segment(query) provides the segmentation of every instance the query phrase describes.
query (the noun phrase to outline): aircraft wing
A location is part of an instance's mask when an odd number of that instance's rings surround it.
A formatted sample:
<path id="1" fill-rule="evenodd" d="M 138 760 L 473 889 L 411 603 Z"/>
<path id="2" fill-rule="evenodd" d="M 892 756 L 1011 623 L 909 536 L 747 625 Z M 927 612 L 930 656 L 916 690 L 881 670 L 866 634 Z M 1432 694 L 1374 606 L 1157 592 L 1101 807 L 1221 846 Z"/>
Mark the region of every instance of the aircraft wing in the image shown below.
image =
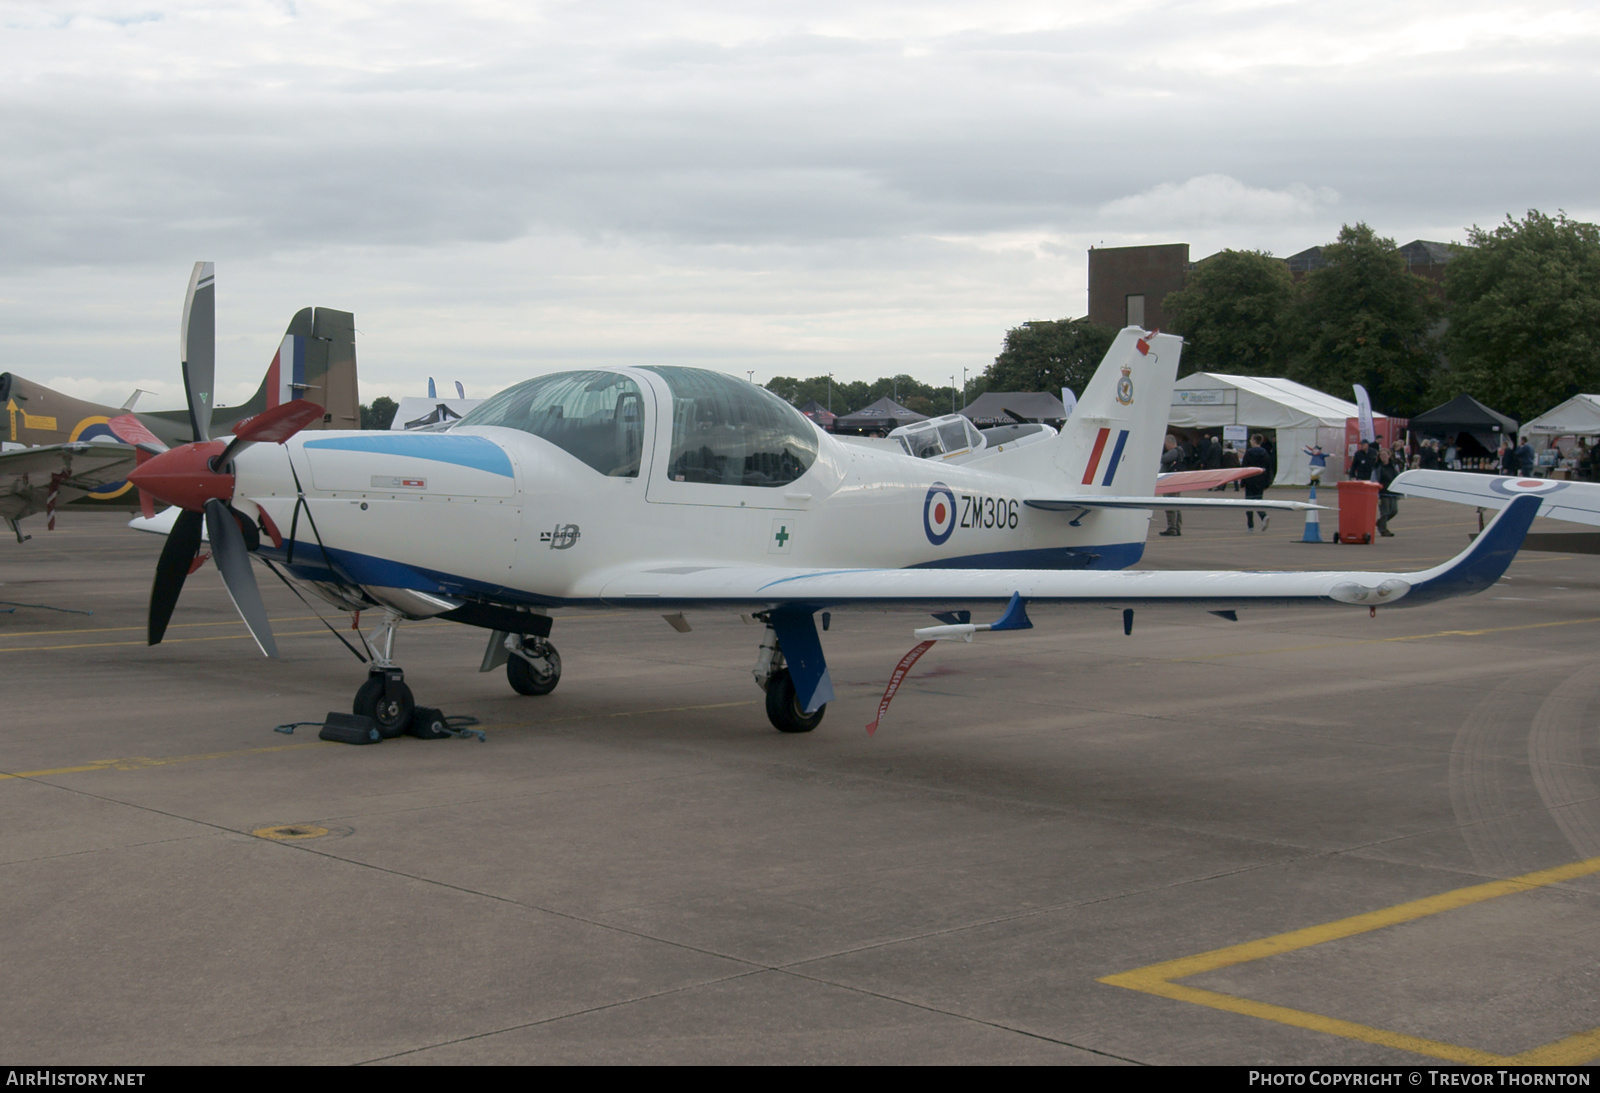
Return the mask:
<path id="1" fill-rule="evenodd" d="M 1210 489 L 1264 473 L 1264 469 L 1257 467 L 1241 467 L 1237 468 L 1174 472 L 1158 474 L 1155 494 L 1161 496 L 1191 490 Z"/>
<path id="2" fill-rule="evenodd" d="M 45 510 L 52 477 L 60 474 L 57 504 L 61 505 L 126 478 L 136 465 L 137 449 L 130 445 L 96 441 L 18 448 L 0 452 L 0 517 L 14 521 Z"/>
<path id="3" fill-rule="evenodd" d="M 1600 484 L 1432 470 L 1408 470 L 1397 477 L 1390 489 L 1406 495 L 1504 510 L 1516 498 L 1530 496 L 1539 498 L 1539 516 L 1600 527 Z"/>
<path id="4" fill-rule="evenodd" d="M 1500 578 L 1519 548 L 1538 507 L 1534 499 L 1515 500 L 1465 551 L 1444 564 L 1417 572 L 1089 571 L 919 568 L 846 570 L 653 564 L 610 571 L 601 577 L 598 598 L 615 606 L 662 608 L 747 606 L 759 609 L 795 604 L 815 609 L 855 605 L 945 610 L 965 604 L 1005 604 L 1015 593 L 1031 604 L 1125 606 L 1183 605 L 1217 609 L 1298 605 L 1413 606 L 1484 590 Z"/>

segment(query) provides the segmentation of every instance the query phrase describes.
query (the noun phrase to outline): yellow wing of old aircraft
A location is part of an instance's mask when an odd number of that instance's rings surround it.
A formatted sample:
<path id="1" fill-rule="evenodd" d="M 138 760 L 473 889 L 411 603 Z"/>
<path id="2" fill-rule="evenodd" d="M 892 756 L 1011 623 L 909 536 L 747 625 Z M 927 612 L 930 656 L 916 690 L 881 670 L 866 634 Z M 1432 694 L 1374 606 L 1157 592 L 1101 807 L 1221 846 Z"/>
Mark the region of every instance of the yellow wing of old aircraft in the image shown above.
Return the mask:
<path id="1" fill-rule="evenodd" d="M 137 445 L 149 435 L 159 442 L 153 448 L 189 443 L 198 432 L 188 409 L 140 413 L 75 398 L 11 373 L 0 373 L 0 406 L 7 412 L 0 431 L 0 516 L 23 542 L 19 521 L 42 511 L 52 515 L 59 506 L 100 506 L 135 511 L 140 508 L 136 490 L 125 480 L 137 460 Z M 256 393 L 240 406 L 211 409 L 210 390 L 214 364 L 215 289 L 213 263 L 196 263 L 186 296 L 180 342 L 184 372 L 203 387 L 211 434 L 226 434 L 236 422 L 288 401 L 308 397 L 326 409 L 312 429 L 359 429 L 359 399 L 352 313 L 325 308 L 304 308 L 292 318 Z"/>

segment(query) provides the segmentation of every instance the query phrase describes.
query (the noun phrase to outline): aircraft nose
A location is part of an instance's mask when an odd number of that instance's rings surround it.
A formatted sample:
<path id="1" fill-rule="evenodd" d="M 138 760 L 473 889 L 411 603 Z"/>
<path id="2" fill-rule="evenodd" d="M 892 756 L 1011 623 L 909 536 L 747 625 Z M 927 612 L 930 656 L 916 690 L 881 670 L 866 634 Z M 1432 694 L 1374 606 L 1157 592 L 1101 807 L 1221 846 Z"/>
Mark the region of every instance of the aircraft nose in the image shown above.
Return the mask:
<path id="1" fill-rule="evenodd" d="M 211 469 L 211 461 L 222 453 L 226 445 L 219 440 L 184 445 L 156 455 L 143 462 L 128 478 L 135 486 L 161 501 L 188 511 L 203 512 L 206 501 L 213 499 L 228 501 L 234 493 L 235 476 Z"/>

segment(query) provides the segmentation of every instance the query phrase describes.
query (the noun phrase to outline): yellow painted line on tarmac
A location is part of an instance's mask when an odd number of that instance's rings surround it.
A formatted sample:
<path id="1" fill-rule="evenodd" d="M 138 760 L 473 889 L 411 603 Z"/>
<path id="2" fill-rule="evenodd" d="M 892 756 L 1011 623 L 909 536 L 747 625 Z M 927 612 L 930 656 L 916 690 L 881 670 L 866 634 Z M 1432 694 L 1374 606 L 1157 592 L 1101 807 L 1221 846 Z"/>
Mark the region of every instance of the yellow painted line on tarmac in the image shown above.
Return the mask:
<path id="1" fill-rule="evenodd" d="M 166 757 L 129 757 L 101 760 L 80 765 L 22 772 L 0 773 L 0 780 L 40 778 L 68 774 L 113 770 L 128 771 L 195 761 L 219 759 L 333 745 L 320 741 L 288 744 L 249 749 Z"/>
<path id="2" fill-rule="evenodd" d="M 586 720 L 601 720 L 609 718 L 641 716 L 669 713 L 719 709 L 745 706 L 757 704 L 757 699 L 739 701 L 639 710 L 626 710 L 578 715 L 570 717 L 539 720 L 536 724 L 540 726 Z"/>
<path id="3" fill-rule="evenodd" d="M 1202 662 L 1211 660 L 1346 647 L 1364 644 L 1416 641 L 1444 637 L 1473 637 L 1534 629 L 1600 623 L 1600 616 L 1580 619 L 1561 620 L 1470 630 L 1443 630 L 1429 633 L 1371 638 L 1355 638 L 1338 641 L 1296 646 L 1277 646 L 1267 649 L 1249 650 L 1179 658 L 1160 658 L 1163 662 L 1174 663 Z"/>
<path id="4" fill-rule="evenodd" d="M 85 764 L 22 772 L 0 772 L 0 780 L 15 780 L 104 771 L 130 771 L 193 761 L 223 759 L 316 747 L 339 746 L 331 742 L 315 741 L 236 750 L 165 757 L 128 757 L 93 761 Z M 729 702 L 580 715 L 539 721 L 538 726 L 577 721 L 717 709 L 753 705 L 758 699 Z M 522 727 L 513 723 L 503 723 L 495 728 L 511 728 Z M 496 731 L 488 726 L 482 726 L 489 731 Z"/>
<path id="5" fill-rule="evenodd" d="M 136 626 L 103 627 L 91 628 L 69 628 L 41 631 L 7 632 L 0 635 L 0 641 L 16 637 L 132 631 L 144 631 L 146 626 L 141 624 Z M 238 620 L 230 619 L 216 622 L 171 624 L 168 630 L 234 625 Z M 268 619 L 273 624 L 306 621 L 314 621 L 318 616 L 299 616 L 293 617 Z"/>
<path id="6" fill-rule="evenodd" d="M 148 643 L 144 640 L 134 640 L 80 643 L 56 645 L 35 645 L 0 648 L 0 653 L 22 653 L 122 646 L 144 646 Z M 162 644 L 172 644 L 237 640 L 253 640 L 247 631 L 237 634 L 165 639 Z M 275 632 L 274 637 L 302 636 L 328 633 L 324 628 L 303 631 Z"/>
<path id="7" fill-rule="evenodd" d="M 143 632 L 147 630 L 146 624 L 132 626 L 60 629 L 56 630 L 0 633 L 0 642 L 20 637 L 138 631 Z M 552 618 L 565 624 L 593 619 L 617 617 L 629 613 L 620 611 L 570 616 L 553 616 Z M 238 619 L 230 619 L 216 622 L 173 624 L 168 627 L 169 632 L 181 629 L 240 625 Z M 272 625 L 296 622 L 317 620 L 319 615 L 268 619 Z M 37 647 L 29 646 L 20 648 L 72 648 L 89 646 L 71 646 Z M 105 643 L 108 644 L 142 644 L 139 642 Z M 346 628 L 339 626 L 335 623 L 337 629 L 346 632 Z M 176 640 L 207 640 L 203 639 L 171 639 Z M 15 651 L 1 648 L 0 652 Z"/>
<path id="8" fill-rule="evenodd" d="M 1599 856 L 1509 879 L 1476 885 L 1323 924 L 1099 978 L 1098 982 L 1283 1024 L 1465 1064 L 1569 1066 L 1584 1063 L 1600 1055 L 1600 1027 L 1512 1055 L 1500 1055 L 1219 992 L 1178 984 L 1177 980 L 1332 942 L 1513 894 L 1523 893 L 1600 872 Z"/>

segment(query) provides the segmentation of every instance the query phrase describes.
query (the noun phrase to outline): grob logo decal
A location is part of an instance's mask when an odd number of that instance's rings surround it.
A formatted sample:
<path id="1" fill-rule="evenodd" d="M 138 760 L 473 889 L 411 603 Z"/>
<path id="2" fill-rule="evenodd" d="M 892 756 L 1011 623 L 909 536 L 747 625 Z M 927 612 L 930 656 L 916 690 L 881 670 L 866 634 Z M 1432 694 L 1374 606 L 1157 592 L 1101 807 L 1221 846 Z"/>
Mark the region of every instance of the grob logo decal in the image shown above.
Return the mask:
<path id="1" fill-rule="evenodd" d="M 950 488 L 943 483 L 935 482 L 929 489 L 925 499 L 923 519 L 925 532 L 930 543 L 936 546 L 943 545 L 950 537 L 956 524 L 956 505 L 955 496 Z"/>

